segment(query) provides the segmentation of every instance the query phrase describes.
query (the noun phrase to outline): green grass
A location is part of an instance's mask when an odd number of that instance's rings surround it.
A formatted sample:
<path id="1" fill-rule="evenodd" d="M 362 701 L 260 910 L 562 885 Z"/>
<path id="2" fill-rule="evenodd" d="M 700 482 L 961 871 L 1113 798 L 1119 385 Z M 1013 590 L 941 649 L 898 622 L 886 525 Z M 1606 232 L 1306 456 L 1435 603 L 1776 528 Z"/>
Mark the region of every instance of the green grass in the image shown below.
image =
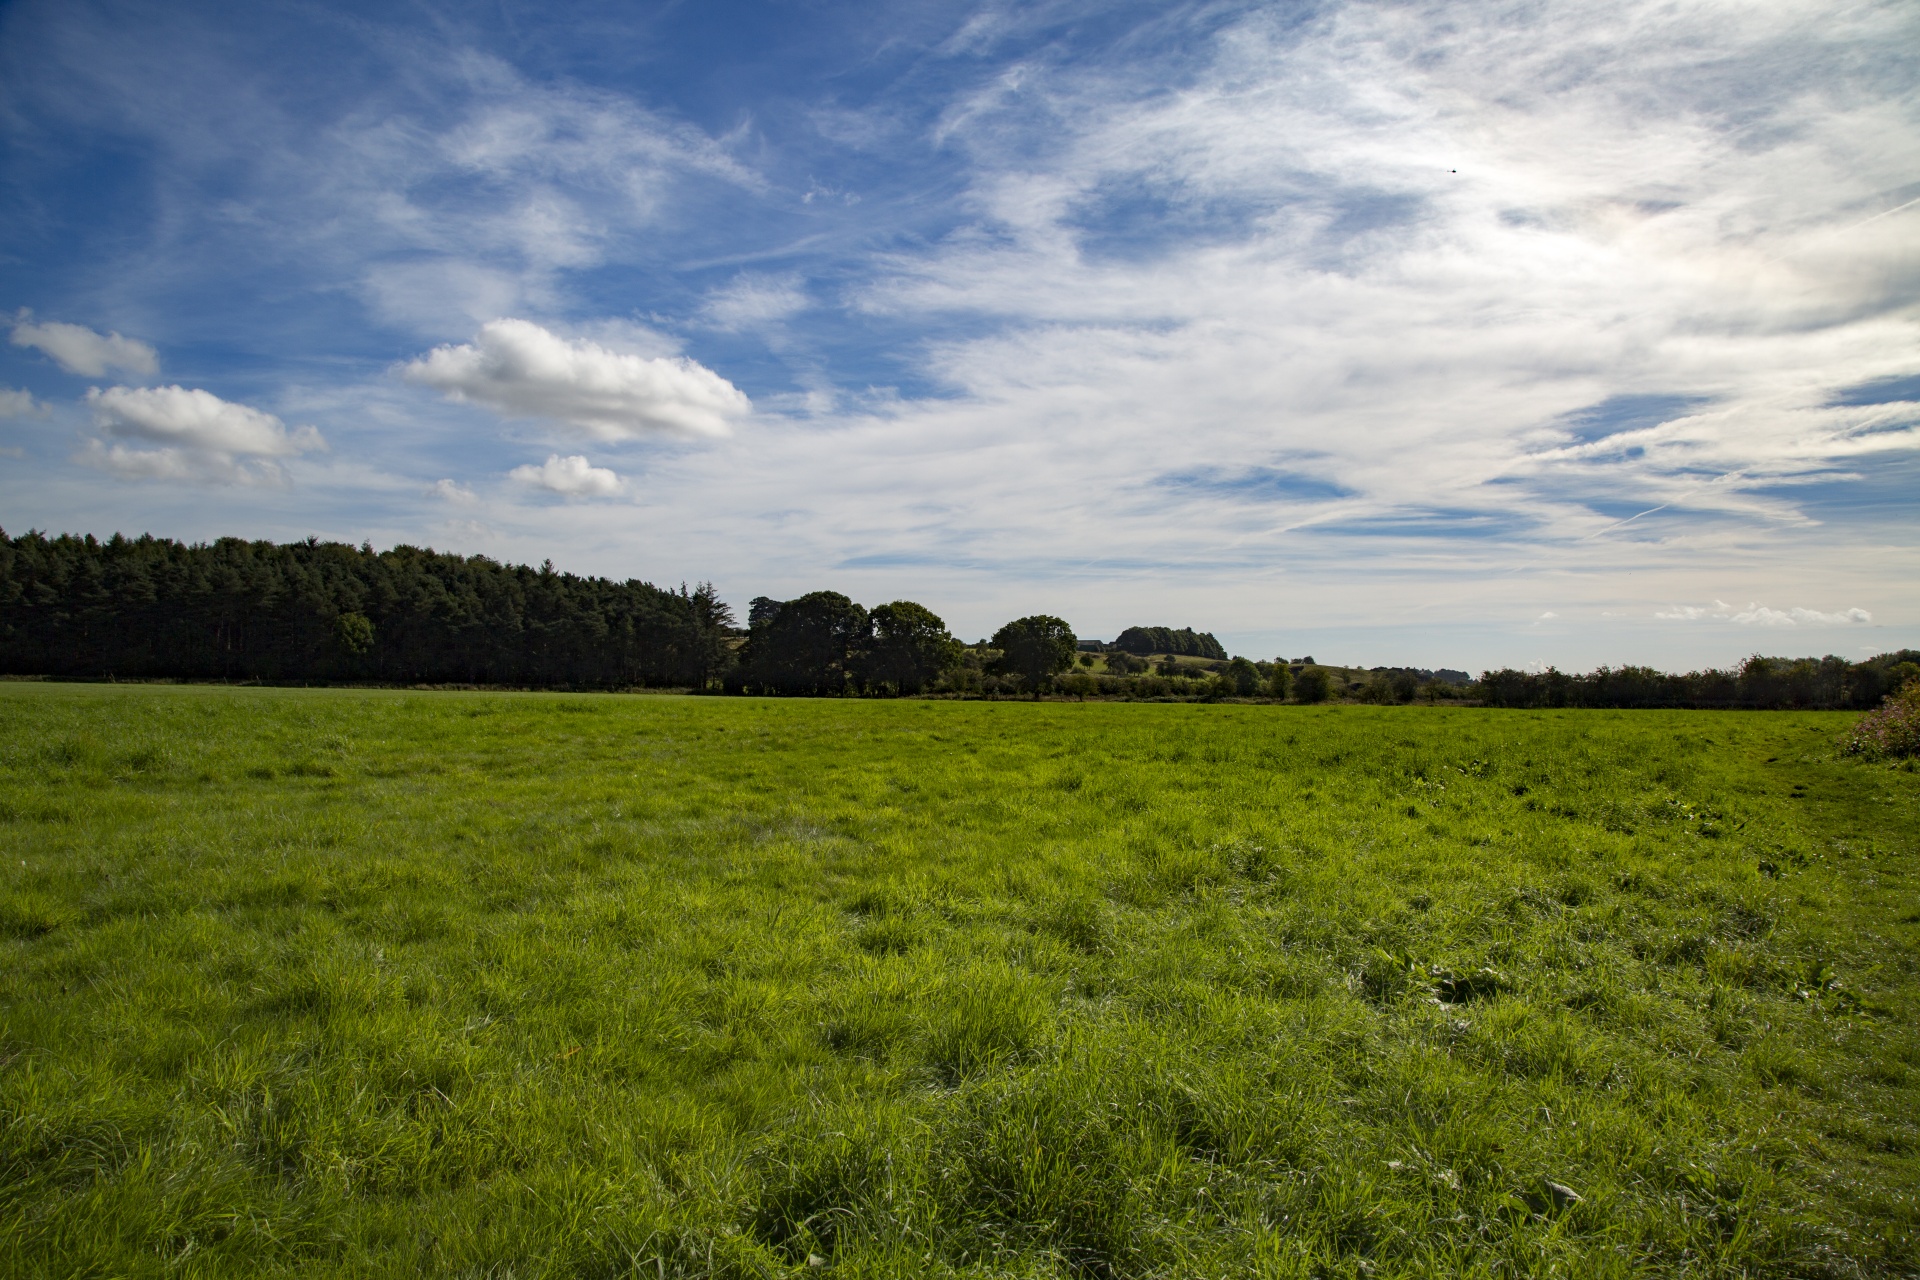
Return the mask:
<path id="1" fill-rule="evenodd" d="M 1810 714 L 1511 712 L 1470 709 L 754 700 L 0 685 L 0 1273 L 5 1275 L 784 1276 L 823 1266 L 851 1276 L 1880 1275 L 1920 1271 L 1920 897 L 1920 774 L 1835 756 L 1848 717 Z"/>

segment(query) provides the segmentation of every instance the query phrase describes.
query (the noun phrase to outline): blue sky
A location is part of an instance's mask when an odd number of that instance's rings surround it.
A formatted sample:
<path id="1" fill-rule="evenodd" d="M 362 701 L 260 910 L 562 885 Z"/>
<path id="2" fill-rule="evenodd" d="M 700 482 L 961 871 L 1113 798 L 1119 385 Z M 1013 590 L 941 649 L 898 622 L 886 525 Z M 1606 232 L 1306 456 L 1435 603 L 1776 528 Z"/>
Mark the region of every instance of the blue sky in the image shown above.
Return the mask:
<path id="1" fill-rule="evenodd" d="M 711 578 L 734 603 L 832 586 L 868 603 L 917 598 L 970 638 L 1028 611 L 1057 612 L 1088 636 L 1146 623 L 1214 629 L 1238 653 L 1439 666 L 1729 663 L 1750 652 L 1868 654 L 1920 639 L 1920 11 L 1908 3 L 1490 4 L 101 4 L 15 0 L 0 20 L 0 525 L 43 530 L 397 541 L 668 583 Z"/>

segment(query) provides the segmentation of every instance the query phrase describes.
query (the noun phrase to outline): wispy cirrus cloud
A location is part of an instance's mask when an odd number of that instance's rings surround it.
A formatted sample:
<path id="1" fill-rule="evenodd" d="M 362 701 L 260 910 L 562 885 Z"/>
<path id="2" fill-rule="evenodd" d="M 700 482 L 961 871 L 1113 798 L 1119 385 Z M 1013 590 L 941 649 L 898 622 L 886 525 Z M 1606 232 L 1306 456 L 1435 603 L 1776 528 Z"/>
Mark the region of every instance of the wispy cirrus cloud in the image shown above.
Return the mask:
<path id="1" fill-rule="evenodd" d="M 763 327 L 785 321 L 808 308 L 812 304 L 797 274 L 771 275 L 742 273 L 727 284 L 711 292 L 701 307 L 701 319 L 717 328 L 734 331 Z"/>
<path id="2" fill-rule="evenodd" d="M 272 75 L 248 74 L 233 60 L 271 62 L 278 54 L 226 32 L 211 14 L 177 9 L 163 15 L 90 0 L 38 21 L 33 55 L 14 62 L 10 101 L 33 103 L 36 125 L 55 117 L 128 139 L 153 158 L 158 219 L 143 237 L 112 245 L 110 268 L 135 287 L 229 274 L 239 265 L 360 302 L 376 324 L 438 339 L 501 315 L 568 308 L 567 281 L 581 271 L 647 258 L 682 199 L 764 190 L 765 179 L 708 132 L 625 93 L 592 87 L 573 77 L 531 76 L 454 25 L 429 32 L 390 23 L 321 21 L 302 34 L 313 51 Z M 300 313 L 249 306 L 244 297 L 226 300 L 237 317 L 292 334 L 306 328 Z M 317 63 L 353 69 L 335 92 L 310 83 L 295 102 L 287 90 Z M 294 14 L 261 23 L 264 32 L 308 25 Z"/>
<path id="3" fill-rule="evenodd" d="M 929 551 L 962 546 L 970 563 L 1026 563 L 1037 545 L 1067 564 L 1163 562 L 1227 583 L 1264 563 L 1390 573 L 1428 559 L 1435 579 L 1536 565 L 1683 573 L 1704 548 L 1814 523 L 1783 485 L 1842 480 L 1852 460 L 1920 448 L 1911 405 L 1837 402 L 1836 387 L 1910 371 L 1920 326 L 1910 282 L 1920 278 L 1914 210 L 1898 210 L 1920 170 L 1920 134 L 1889 44 L 1913 19 L 1890 6 L 1856 10 L 1836 25 L 1809 8 L 1662 10 L 1637 5 L 1617 23 L 1597 9 L 1341 4 L 1304 21 L 1258 13 L 1229 24 L 1180 83 L 1033 61 L 994 80 L 943 119 L 941 139 L 971 156 L 970 227 L 927 252 L 891 254 L 854 299 L 887 323 L 962 331 L 927 343 L 927 368 L 949 394 L 899 408 L 874 435 L 972 442 L 969 457 L 930 456 L 924 482 L 899 484 L 898 519 Z M 1314 484 L 1255 481 L 1265 457 L 1312 454 Z M 907 506 L 937 486 L 954 515 L 915 520 Z M 1146 482 L 1180 510 L 1115 497 Z M 1842 66 L 1849 94 L 1826 91 Z"/>
<path id="4" fill-rule="evenodd" d="M 564 306 L 563 276 L 634 257 L 636 237 L 658 224 L 677 191 L 690 182 L 754 191 L 764 180 L 701 131 L 646 110 L 624 97 L 572 87 L 535 86 L 503 62 L 473 51 L 456 58 L 448 93 L 418 111 L 376 119 L 357 114 L 335 122 L 320 141 L 327 161 L 309 172 L 327 184 L 311 194 L 329 216 L 305 230 L 361 265 L 362 296 L 393 322 L 427 328 L 444 327 L 456 316 L 479 322 L 528 308 Z M 342 232 L 363 238 L 360 247 L 340 243 Z M 297 186 L 302 177 L 290 172 L 278 179 Z"/>

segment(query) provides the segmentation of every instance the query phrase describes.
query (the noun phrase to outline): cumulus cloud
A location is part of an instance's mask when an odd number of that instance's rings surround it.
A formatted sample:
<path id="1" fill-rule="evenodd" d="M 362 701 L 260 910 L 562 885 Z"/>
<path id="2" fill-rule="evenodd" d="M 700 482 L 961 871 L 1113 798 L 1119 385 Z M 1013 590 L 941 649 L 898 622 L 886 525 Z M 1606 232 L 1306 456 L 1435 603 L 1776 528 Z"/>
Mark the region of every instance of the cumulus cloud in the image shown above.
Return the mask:
<path id="1" fill-rule="evenodd" d="M 1656 611 L 1655 618 L 1672 621 L 1696 621 L 1709 618 L 1747 626 L 1778 627 L 1814 626 L 1819 627 L 1870 624 L 1874 618 L 1871 612 L 1858 607 L 1832 612 L 1821 611 L 1800 607 L 1782 610 L 1751 603 L 1740 609 L 1716 599 L 1710 606 L 1677 606 L 1668 610 Z"/>
<path id="2" fill-rule="evenodd" d="M 545 490 L 571 498 L 592 498 L 617 496 L 626 488 L 623 479 L 610 469 L 592 466 L 583 455 L 560 456 L 554 453 L 540 466 L 524 465 L 513 469 L 509 474 L 511 479 L 528 486 Z"/>
<path id="3" fill-rule="evenodd" d="M 403 377 L 461 402 L 479 404 L 507 416 L 539 419 L 571 426 L 598 440 L 616 441 L 657 434 L 716 438 L 729 434 L 731 422 L 750 412 L 750 400 L 727 380 L 687 357 L 648 357 L 617 352 L 590 341 L 565 339 L 529 321 L 507 318 L 486 323 L 472 343 L 441 346 L 400 368 Z"/>
<path id="4" fill-rule="evenodd" d="M 324 443 L 313 427 L 302 427 L 290 433 L 278 417 L 248 406 L 224 400 L 207 391 L 174 385 L 154 388 L 92 388 L 85 397 L 95 412 L 96 422 L 110 433 L 166 442 L 198 450 L 238 455 L 281 457 L 321 447 Z"/>
<path id="5" fill-rule="evenodd" d="M 85 395 L 97 425 L 109 436 L 145 441 L 160 447 L 141 449 L 94 440 L 86 446 L 79 460 L 127 479 L 204 479 L 227 483 L 257 484 L 282 482 L 286 474 L 275 460 L 326 447 L 317 429 L 307 425 L 290 431 L 278 417 L 242 404 L 226 401 L 206 391 L 173 385 L 154 388 L 93 388 Z"/>
<path id="6" fill-rule="evenodd" d="M 428 490 L 429 495 L 451 503 L 466 505 L 476 503 L 479 497 L 473 490 L 449 478 L 444 478 L 435 482 Z"/>
<path id="7" fill-rule="evenodd" d="M 68 372 L 91 377 L 103 377 L 110 371 L 150 376 L 159 371 L 157 354 L 151 345 L 110 332 L 104 335 L 82 326 L 54 321 L 34 323 L 24 314 L 12 329 L 11 340 L 14 345 L 42 351 Z"/>
<path id="8" fill-rule="evenodd" d="M 26 416 L 40 412 L 40 406 L 30 392 L 20 389 L 0 387 L 0 419 Z"/>

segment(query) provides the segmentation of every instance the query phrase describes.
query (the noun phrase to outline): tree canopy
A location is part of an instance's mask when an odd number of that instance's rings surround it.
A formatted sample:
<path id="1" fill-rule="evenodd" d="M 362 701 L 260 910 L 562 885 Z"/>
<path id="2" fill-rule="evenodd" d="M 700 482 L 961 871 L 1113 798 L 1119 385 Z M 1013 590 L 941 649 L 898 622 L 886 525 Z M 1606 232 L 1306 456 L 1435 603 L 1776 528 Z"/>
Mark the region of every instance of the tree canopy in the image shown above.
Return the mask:
<path id="1" fill-rule="evenodd" d="M 1002 652 L 998 664 L 1001 670 L 1019 676 L 1036 695 L 1053 675 L 1071 668 L 1077 649 L 1077 640 L 1067 623 L 1050 615 L 1033 615 L 1006 624 L 992 637 L 991 646 Z"/>
<path id="2" fill-rule="evenodd" d="M 0 531 L 0 673 L 94 678 L 166 678 L 613 687 L 700 684 L 724 659 L 733 616 L 709 585 L 670 591 L 636 580 L 616 582 L 400 545 L 386 552 L 311 539 L 285 545 L 229 538 L 193 545 L 152 537 L 7 536 Z"/>
<path id="3" fill-rule="evenodd" d="M 758 624 L 752 627 L 741 659 L 748 682 L 766 691 L 790 694 L 843 694 L 870 642 L 871 623 L 867 610 L 839 592 L 819 591 L 767 607 L 755 601 Z"/>
<path id="4" fill-rule="evenodd" d="M 1113 648 L 1136 655 L 1163 654 L 1197 657 L 1214 660 L 1225 660 L 1228 656 L 1223 646 L 1211 633 L 1196 633 L 1192 628 L 1140 627 L 1128 627 L 1113 643 Z"/>
<path id="5" fill-rule="evenodd" d="M 863 683 L 869 690 L 887 689 L 899 693 L 918 693 L 942 673 L 960 661 L 961 646 L 948 632 L 943 620 L 923 606 L 910 601 L 897 601 L 876 607 L 871 613 L 872 639 L 861 668 Z"/>
<path id="6" fill-rule="evenodd" d="M 750 603 L 748 639 L 741 651 L 739 665 L 725 677 L 728 689 L 781 694 L 918 693 L 959 661 L 962 650 L 939 617 L 915 601 L 893 601 L 869 612 L 839 592 L 821 591 L 783 602 L 760 596 Z"/>

